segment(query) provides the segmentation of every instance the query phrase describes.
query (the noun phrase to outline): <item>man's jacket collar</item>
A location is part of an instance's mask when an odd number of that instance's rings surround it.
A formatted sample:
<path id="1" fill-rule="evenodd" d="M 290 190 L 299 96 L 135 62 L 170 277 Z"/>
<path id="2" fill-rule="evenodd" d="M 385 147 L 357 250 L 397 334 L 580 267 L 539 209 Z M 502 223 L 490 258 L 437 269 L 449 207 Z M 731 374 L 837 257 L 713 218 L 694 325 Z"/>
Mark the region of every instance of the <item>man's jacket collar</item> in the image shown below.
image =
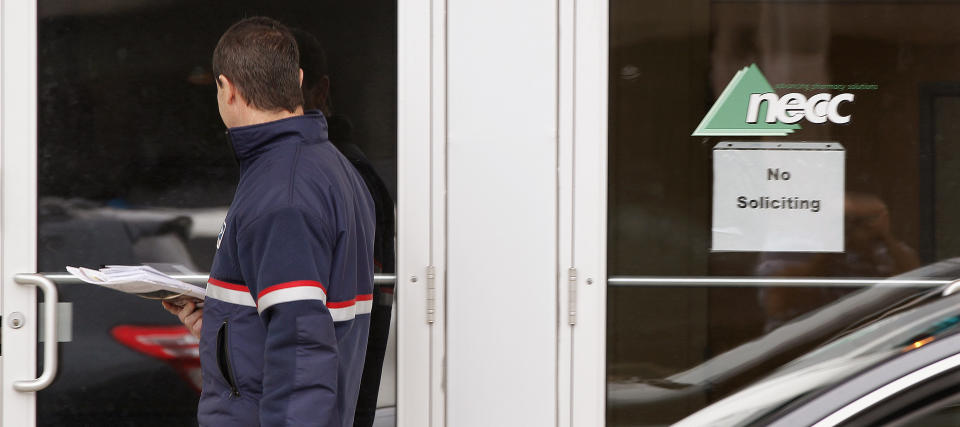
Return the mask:
<path id="1" fill-rule="evenodd" d="M 311 142 L 315 143 L 328 141 L 327 123 L 325 117 L 318 111 L 308 111 L 304 115 L 296 116 L 269 122 L 231 128 L 226 131 L 237 159 L 242 168 L 247 165 L 262 153 L 270 149 L 272 145 L 288 143 Z"/>

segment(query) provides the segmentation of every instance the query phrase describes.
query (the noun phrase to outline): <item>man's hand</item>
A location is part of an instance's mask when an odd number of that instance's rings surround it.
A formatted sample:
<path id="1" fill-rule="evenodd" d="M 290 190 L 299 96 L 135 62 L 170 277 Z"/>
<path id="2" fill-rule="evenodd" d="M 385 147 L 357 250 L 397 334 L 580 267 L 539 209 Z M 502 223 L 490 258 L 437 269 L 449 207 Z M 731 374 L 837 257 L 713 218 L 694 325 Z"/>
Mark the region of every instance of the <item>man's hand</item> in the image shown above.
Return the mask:
<path id="1" fill-rule="evenodd" d="M 179 319 L 188 329 L 191 333 L 193 335 L 199 339 L 201 334 L 203 308 L 197 308 L 195 303 L 191 301 L 182 306 L 178 306 L 166 301 L 162 301 L 162 304 L 165 309 L 172 314 L 176 315 Z"/>

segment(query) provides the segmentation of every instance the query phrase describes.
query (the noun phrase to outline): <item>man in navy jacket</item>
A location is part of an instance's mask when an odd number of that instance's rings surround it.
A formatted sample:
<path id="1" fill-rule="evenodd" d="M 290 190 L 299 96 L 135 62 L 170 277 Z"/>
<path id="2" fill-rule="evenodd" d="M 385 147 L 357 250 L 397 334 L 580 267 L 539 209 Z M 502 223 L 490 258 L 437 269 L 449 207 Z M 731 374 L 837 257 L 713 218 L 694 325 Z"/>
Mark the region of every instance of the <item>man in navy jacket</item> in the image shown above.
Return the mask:
<path id="1" fill-rule="evenodd" d="M 197 416 L 202 426 L 351 426 L 364 362 L 373 287 L 374 202 L 354 167 L 327 139 L 327 120 L 318 112 L 303 115 L 298 48 L 288 29 L 274 20 L 258 17 L 241 20 L 225 32 L 213 53 L 213 73 L 216 78 L 218 106 L 241 169 L 240 183 L 219 237 L 205 300 L 200 345 L 203 387 Z"/>

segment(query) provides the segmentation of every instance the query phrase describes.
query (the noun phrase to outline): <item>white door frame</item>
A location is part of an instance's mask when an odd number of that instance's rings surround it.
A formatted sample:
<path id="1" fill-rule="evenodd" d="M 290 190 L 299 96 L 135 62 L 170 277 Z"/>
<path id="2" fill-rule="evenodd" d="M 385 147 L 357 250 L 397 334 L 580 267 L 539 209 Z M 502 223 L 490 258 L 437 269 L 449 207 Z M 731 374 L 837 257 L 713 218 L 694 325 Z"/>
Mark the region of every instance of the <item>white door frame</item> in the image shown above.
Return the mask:
<path id="1" fill-rule="evenodd" d="M 13 388 L 13 382 L 35 379 L 38 317 L 35 287 L 16 284 L 13 279 L 15 274 L 36 272 L 37 143 L 37 91 L 36 0 L 0 0 L 0 54 L 2 61 L 0 72 L 0 130 L 0 227 L 0 281 L 0 306 L 2 314 L 2 356 L 0 360 L 0 375 L 2 382 L 0 393 L 0 425 L 32 427 L 36 422 L 36 392 L 20 392 Z M 22 327 L 14 329 L 9 324 L 14 312 L 22 313 L 24 321 Z"/>
<path id="2" fill-rule="evenodd" d="M 573 216 L 561 224 L 561 252 L 576 270 L 573 292 L 561 293 L 561 307 L 571 307 L 567 298 L 574 295 L 575 303 L 570 310 L 575 312 L 575 323 L 564 338 L 571 349 L 569 388 L 570 425 L 577 427 L 600 426 L 605 423 L 606 393 L 606 380 L 607 202 L 608 53 L 608 0 L 561 0 L 567 7 L 566 20 L 561 22 L 561 52 L 567 53 L 560 69 L 568 71 L 561 95 L 561 137 L 571 155 L 562 165 L 561 174 L 567 168 L 566 176 L 560 180 L 572 186 L 566 206 L 561 206 L 561 214 L 569 212 Z"/>
<path id="3" fill-rule="evenodd" d="M 397 427 L 439 427 L 445 424 L 445 394 L 443 385 L 445 298 L 445 220 L 446 58 L 446 0 L 398 0 L 398 69 L 397 228 L 397 269 L 396 298 L 398 310 L 397 323 Z"/>
<path id="4" fill-rule="evenodd" d="M 399 0 L 398 86 L 398 221 L 398 303 L 400 307 L 398 362 L 398 426 L 482 425 L 493 420 L 511 420 L 523 425 L 598 426 L 605 422 L 605 392 L 606 264 L 608 0 L 556 0 L 554 7 L 544 2 L 487 4 L 479 8 L 465 0 Z M 556 217 L 542 216 L 539 221 L 556 224 L 556 231 L 517 229 L 512 240 L 484 241 L 482 235 L 517 227 L 509 221 L 493 223 L 476 214 L 497 206 L 506 210 L 542 209 L 551 203 Z M 553 195 L 534 201 L 511 198 L 511 189 L 490 193 L 502 179 L 490 173 L 510 176 L 518 183 L 536 182 L 529 200 L 547 190 Z M 533 246 L 552 252 L 552 274 L 544 259 L 526 267 L 502 258 L 505 252 L 522 259 Z M 476 146 L 504 152 L 505 164 L 516 165 L 517 156 L 526 156 L 536 167 L 501 168 Z M 527 368 L 534 352 L 540 363 L 556 367 L 551 378 L 533 377 Z M 554 331 L 538 327 L 545 313 L 543 304 L 555 308 Z M 528 341 L 534 345 L 504 348 L 486 340 L 494 329 L 501 344 Z M 506 363 L 494 364 L 484 360 L 503 360 L 502 352 L 518 354 Z M 543 348 L 543 336 L 556 341 L 553 351 Z M 552 91 L 528 88 L 546 82 L 556 86 Z M 555 168 L 541 167 L 544 156 L 555 163 Z M 544 277 L 556 278 L 555 287 L 541 281 Z M 502 316 L 518 323 L 505 327 Z M 533 402 L 519 411 L 514 404 Z M 539 50 L 524 50 L 536 42 Z M 426 242 L 411 237 L 429 235 Z M 447 290 L 447 278 L 457 281 Z M 533 291 L 530 298 L 515 297 Z M 465 245 L 464 235 L 475 238 Z"/>

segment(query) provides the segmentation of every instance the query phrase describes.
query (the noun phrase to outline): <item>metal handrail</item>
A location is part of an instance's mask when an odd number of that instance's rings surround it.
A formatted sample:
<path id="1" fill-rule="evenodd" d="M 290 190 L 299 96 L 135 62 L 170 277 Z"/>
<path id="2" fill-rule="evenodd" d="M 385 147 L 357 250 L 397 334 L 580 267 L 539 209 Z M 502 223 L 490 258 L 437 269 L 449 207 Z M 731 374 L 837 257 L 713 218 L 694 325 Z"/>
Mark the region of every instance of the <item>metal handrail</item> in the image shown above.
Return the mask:
<path id="1" fill-rule="evenodd" d="M 681 286 L 685 287 L 708 286 L 739 287 L 763 287 L 767 286 L 790 287 L 867 287 L 938 287 L 951 283 L 951 280 L 923 279 L 862 278 L 858 279 L 808 278 L 769 278 L 747 277 L 664 277 L 642 276 L 616 276 L 608 278 L 608 286 L 624 287 L 637 286 Z"/>
<path id="2" fill-rule="evenodd" d="M 39 391 L 47 387 L 54 381 L 58 368 L 58 335 L 57 326 L 58 293 L 56 286 L 52 280 L 40 274 L 18 274 L 13 277 L 15 282 L 22 285 L 33 285 L 41 289 L 44 294 L 44 331 L 45 337 L 43 355 L 43 371 L 40 376 L 32 380 L 20 380 L 12 382 L 15 390 L 26 392 L 32 392 Z"/>
<path id="3" fill-rule="evenodd" d="M 57 284 L 67 284 L 71 285 L 84 283 L 78 278 L 68 273 L 37 273 Z M 170 275 L 170 277 L 195 285 L 200 286 L 205 285 L 209 278 L 209 274 L 193 274 L 189 275 Z M 374 284 L 381 285 L 388 285 L 395 284 L 396 280 L 396 275 L 390 274 L 374 274 Z"/>
<path id="4" fill-rule="evenodd" d="M 930 279 L 907 279 L 873 278 L 850 279 L 832 278 L 776 278 L 692 276 L 682 277 L 660 276 L 612 276 L 607 281 L 609 286 L 627 287 L 632 286 L 700 286 L 751 287 L 774 286 L 790 286 L 857 287 L 868 286 L 891 287 L 936 287 L 954 283 L 956 288 L 960 290 L 960 283 L 952 280 Z M 79 284 L 83 282 L 70 273 L 37 273 L 57 284 Z M 191 275 L 170 275 L 176 279 L 199 286 L 206 284 L 209 277 L 207 274 L 193 274 Z M 374 285 L 392 285 L 396 283 L 396 274 L 375 274 Z M 957 289 L 950 288 L 951 293 Z"/>

